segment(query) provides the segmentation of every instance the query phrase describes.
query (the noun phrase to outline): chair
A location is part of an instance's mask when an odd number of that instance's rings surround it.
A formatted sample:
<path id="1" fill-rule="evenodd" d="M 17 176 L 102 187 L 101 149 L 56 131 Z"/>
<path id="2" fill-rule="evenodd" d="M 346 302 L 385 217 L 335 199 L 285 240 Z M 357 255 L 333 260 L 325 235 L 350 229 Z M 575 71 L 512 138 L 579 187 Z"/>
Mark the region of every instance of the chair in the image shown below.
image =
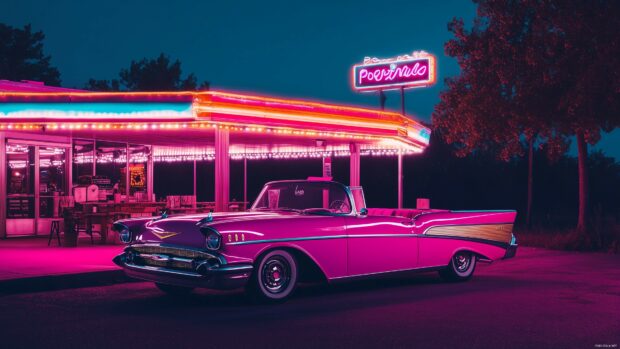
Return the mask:
<path id="1" fill-rule="evenodd" d="M 58 242 L 58 246 L 61 246 L 60 233 L 60 223 L 61 219 L 56 217 L 52 219 L 50 228 L 50 232 L 48 242 L 48 246 L 50 246 L 55 233 Z M 65 209 L 68 208 L 73 208 L 75 203 L 73 196 L 60 196 L 56 199 L 58 199 L 59 211 L 58 216 L 62 217 Z"/>
<path id="2" fill-rule="evenodd" d="M 49 247 L 53 238 L 53 237 L 55 233 L 57 238 L 58 244 L 58 246 L 61 246 L 60 235 L 60 219 L 53 219 L 51 223 L 50 230 L 50 232 L 48 241 L 48 245 Z"/>
<path id="3" fill-rule="evenodd" d="M 81 217 L 84 221 L 84 228 L 83 228 L 85 233 L 90 236 L 91 242 L 91 244 L 94 244 L 94 239 L 93 235 L 96 231 L 101 237 L 103 236 L 101 230 L 102 229 L 97 230 L 93 229 L 93 217 L 88 215 L 85 217 Z M 79 235 L 79 224 L 76 225 Z"/>

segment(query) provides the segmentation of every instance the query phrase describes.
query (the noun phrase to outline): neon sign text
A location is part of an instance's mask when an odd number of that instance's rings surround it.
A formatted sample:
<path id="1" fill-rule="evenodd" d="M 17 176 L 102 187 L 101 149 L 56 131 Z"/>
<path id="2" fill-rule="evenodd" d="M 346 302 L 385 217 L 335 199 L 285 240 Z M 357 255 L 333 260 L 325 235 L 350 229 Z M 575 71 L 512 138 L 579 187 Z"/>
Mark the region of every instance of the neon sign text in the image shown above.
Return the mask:
<path id="1" fill-rule="evenodd" d="M 357 65 L 353 67 L 353 85 L 354 89 L 363 91 L 386 90 L 398 88 L 408 88 L 426 86 L 433 84 L 436 78 L 435 65 L 435 58 L 429 54 L 421 55 L 419 54 L 415 56 L 404 55 L 394 59 L 388 59 L 366 58 L 363 64 Z"/>

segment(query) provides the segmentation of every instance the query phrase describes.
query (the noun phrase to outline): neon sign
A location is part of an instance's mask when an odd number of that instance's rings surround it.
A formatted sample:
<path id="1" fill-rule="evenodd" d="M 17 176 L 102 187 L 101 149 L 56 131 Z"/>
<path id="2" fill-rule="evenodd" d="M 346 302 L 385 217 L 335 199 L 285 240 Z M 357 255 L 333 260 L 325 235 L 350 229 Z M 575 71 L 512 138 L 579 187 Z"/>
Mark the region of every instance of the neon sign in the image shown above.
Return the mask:
<path id="1" fill-rule="evenodd" d="M 432 85 L 436 79 L 436 61 L 435 57 L 423 51 L 415 52 L 411 55 L 404 55 L 394 58 L 382 59 L 366 57 L 363 63 L 353 67 L 353 86 L 355 90 L 364 91 L 389 90 L 392 89 L 422 87 Z"/>

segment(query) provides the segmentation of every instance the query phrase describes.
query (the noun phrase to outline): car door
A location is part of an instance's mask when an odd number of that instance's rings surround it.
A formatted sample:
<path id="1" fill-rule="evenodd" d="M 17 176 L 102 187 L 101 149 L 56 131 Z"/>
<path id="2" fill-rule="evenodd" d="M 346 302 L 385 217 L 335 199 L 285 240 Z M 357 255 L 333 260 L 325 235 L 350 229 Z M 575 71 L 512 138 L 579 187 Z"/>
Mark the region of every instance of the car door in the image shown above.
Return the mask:
<path id="1" fill-rule="evenodd" d="M 413 269 L 417 264 L 418 239 L 412 233 L 410 219 L 402 217 L 372 216 L 358 216 L 346 217 L 347 243 L 347 268 L 349 276 Z"/>
<path id="2" fill-rule="evenodd" d="M 361 275 L 403 270 L 416 268 L 417 264 L 418 242 L 412 231 L 413 224 L 411 218 L 376 215 L 360 215 L 361 208 L 365 206 L 363 195 L 356 195 L 357 188 L 351 188 L 358 215 L 345 217 L 347 236 L 347 270 L 349 276 Z"/>

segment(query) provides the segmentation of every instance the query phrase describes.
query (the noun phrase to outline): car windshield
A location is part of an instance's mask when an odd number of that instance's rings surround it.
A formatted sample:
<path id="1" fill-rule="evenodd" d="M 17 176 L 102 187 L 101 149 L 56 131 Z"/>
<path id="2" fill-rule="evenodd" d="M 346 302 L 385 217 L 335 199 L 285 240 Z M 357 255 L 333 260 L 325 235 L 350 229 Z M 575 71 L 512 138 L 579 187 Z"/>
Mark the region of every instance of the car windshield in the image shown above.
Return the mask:
<path id="1" fill-rule="evenodd" d="M 330 182 L 308 181 L 288 181 L 286 182 L 274 182 L 265 186 L 252 206 L 252 210 L 259 211 L 294 211 L 309 214 L 346 214 L 351 212 L 351 204 L 348 196 L 343 186 Z"/>

